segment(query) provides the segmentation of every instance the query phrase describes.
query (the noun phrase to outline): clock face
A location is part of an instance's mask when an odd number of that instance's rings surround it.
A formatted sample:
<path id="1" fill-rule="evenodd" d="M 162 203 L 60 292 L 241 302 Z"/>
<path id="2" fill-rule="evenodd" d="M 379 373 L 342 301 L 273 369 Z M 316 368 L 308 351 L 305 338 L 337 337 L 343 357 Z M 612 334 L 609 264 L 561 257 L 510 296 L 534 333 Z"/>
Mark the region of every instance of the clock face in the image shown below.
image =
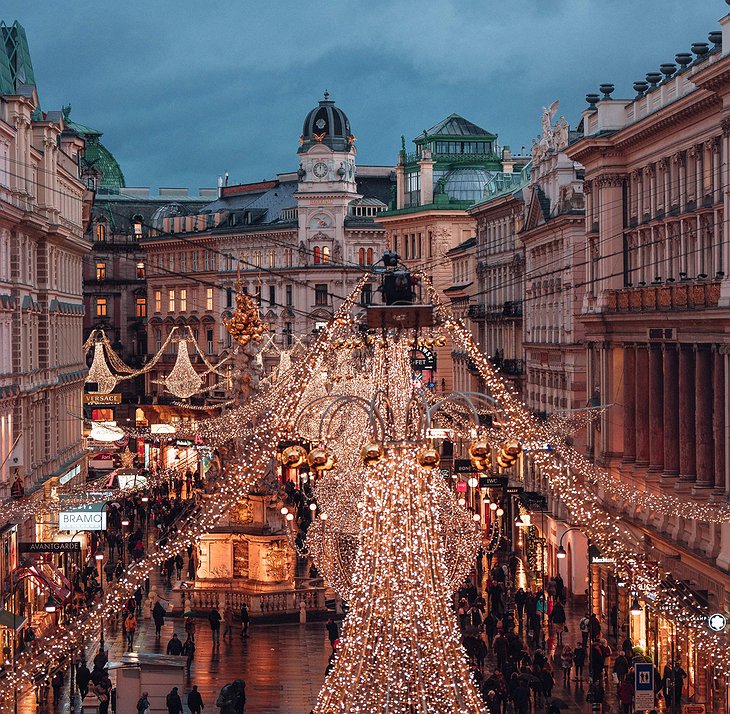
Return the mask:
<path id="1" fill-rule="evenodd" d="M 316 177 L 320 179 L 326 177 L 329 171 L 327 164 L 323 162 L 316 162 L 313 167 L 313 172 Z"/>

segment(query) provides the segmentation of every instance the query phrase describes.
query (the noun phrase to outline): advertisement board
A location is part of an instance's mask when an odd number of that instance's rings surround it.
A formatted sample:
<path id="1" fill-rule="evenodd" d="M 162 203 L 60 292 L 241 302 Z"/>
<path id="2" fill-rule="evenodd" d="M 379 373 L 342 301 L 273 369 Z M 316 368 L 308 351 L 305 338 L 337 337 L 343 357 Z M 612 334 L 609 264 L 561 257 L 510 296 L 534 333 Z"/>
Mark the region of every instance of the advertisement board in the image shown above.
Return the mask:
<path id="1" fill-rule="evenodd" d="M 58 530 L 74 532 L 79 531 L 101 531 L 106 529 L 106 522 L 107 518 L 106 509 L 106 503 L 96 503 L 81 507 L 64 511 L 59 511 L 59 523 Z"/>

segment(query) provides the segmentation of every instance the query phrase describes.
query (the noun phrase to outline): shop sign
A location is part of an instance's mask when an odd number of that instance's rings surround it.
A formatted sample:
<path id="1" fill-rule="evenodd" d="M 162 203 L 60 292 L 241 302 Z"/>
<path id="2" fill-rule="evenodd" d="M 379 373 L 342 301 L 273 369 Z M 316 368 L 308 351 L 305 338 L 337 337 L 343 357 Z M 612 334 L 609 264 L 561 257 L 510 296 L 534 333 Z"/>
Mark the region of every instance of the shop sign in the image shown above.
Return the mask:
<path id="1" fill-rule="evenodd" d="M 456 459 L 454 462 L 454 473 L 470 473 L 474 471 L 474 469 L 469 459 Z"/>
<path id="2" fill-rule="evenodd" d="M 59 479 L 59 484 L 64 485 L 70 481 L 75 477 L 80 474 L 81 470 L 81 465 L 78 465 L 68 471 L 63 475 Z"/>
<path id="3" fill-rule="evenodd" d="M 727 625 L 727 620 L 726 616 L 721 613 L 714 613 L 708 617 L 708 625 L 710 629 L 716 632 L 723 632 Z"/>
<path id="4" fill-rule="evenodd" d="M 110 405 L 121 404 L 121 393 L 110 394 L 106 394 L 95 392 L 84 394 L 84 404 L 91 405 Z"/>
<path id="5" fill-rule="evenodd" d="M 440 473 L 443 478 L 448 480 L 451 476 L 451 469 L 447 467 L 445 467 L 440 469 Z"/>
<path id="6" fill-rule="evenodd" d="M 510 495 L 515 495 L 520 494 L 524 492 L 524 487 L 522 486 L 509 486 L 508 484 L 507 489 L 507 494 Z"/>
<path id="7" fill-rule="evenodd" d="M 191 447 L 193 446 L 193 442 L 192 440 L 182 439 L 177 439 L 173 441 L 174 446 L 187 447 Z"/>
<path id="8" fill-rule="evenodd" d="M 106 529 L 106 523 L 107 517 L 106 512 L 106 503 L 97 503 L 75 509 L 59 512 L 59 531 L 101 531 Z"/>
<path id="9" fill-rule="evenodd" d="M 90 468 L 102 470 L 110 470 L 114 469 L 114 457 L 112 453 L 106 452 L 94 453 L 90 458 L 89 463 Z"/>
<path id="10" fill-rule="evenodd" d="M 592 562 L 595 564 L 612 564 L 616 561 L 613 558 L 600 556 L 592 558 Z"/>
<path id="11" fill-rule="evenodd" d="M 452 439 L 453 435 L 453 430 L 449 429 L 439 428 L 432 428 L 427 430 L 426 437 L 434 439 Z"/>
<path id="12" fill-rule="evenodd" d="M 424 347 L 420 347 L 411 353 L 411 365 L 413 370 L 415 371 L 436 370 L 436 355 L 429 349 Z M 422 356 L 417 358 L 416 356 L 419 352 Z"/>
<path id="13" fill-rule="evenodd" d="M 706 714 L 706 709 L 704 704 L 684 704 L 682 710 L 682 714 Z"/>
<path id="14" fill-rule="evenodd" d="M 634 665 L 635 671 L 635 681 L 634 685 L 635 689 L 635 709 L 653 709 L 655 700 L 654 693 L 654 663 L 637 663 Z"/>
<path id="15" fill-rule="evenodd" d="M 479 488 L 489 488 L 506 487 L 508 483 L 508 477 L 494 476 L 481 476 L 479 480 Z"/>
<path id="16" fill-rule="evenodd" d="M 65 541 L 55 542 L 47 542 L 19 543 L 19 548 L 20 552 L 29 553 L 45 553 L 68 552 L 81 552 L 81 543 L 78 541 Z"/>
<path id="17" fill-rule="evenodd" d="M 458 481 L 456 484 L 456 491 L 461 493 L 465 493 L 467 490 L 467 483 L 463 481 Z"/>

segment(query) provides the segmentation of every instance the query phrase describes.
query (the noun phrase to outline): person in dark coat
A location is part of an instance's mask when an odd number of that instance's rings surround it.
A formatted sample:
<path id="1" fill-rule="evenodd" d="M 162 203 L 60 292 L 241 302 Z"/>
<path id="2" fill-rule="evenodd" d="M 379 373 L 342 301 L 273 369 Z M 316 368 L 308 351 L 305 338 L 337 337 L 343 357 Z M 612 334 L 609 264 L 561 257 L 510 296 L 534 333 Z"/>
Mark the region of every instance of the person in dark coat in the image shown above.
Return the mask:
<path id="1" fill-rule="evenodd" d="M 64 684 L 64 676 L 62 670 L 57 670 L 54 674 L 51 680 L 51 685 L 53 692 L 53 701 L 55 705 L 60 699 L 61 695 L 61 690 Z"/>
<path id="2" fill-rule="evenodd" d="M 242 605 L 240 614 L 242 627 L 241 632 L 241 638 L 248 638 L 249 625 L 250 621 L 250 616 L 247 604 L 244 602 Z"/>
<path id="3" fill-rule="evenodd" d="M 201 714 L 201 710 L 205 707 L 203 701 L 198 689 L 197 685 L 193 685 L 192 690 L 188 695 L 187 704 L 191 714 Z"/>
<path id="4" fill-rule="evenodd" d="M 339 637 L 339 629 L 337 623 L 331 618 L 327 619 L 326 627 L 327 631 L 329 640 L 332 647 L 333 653 L 335 649 L 335 644 Z"/>
<path id="5" fill-rule="evenodd" d="M 168 714 L 182 714 L 183 710 L 182 701 L 178 693 L 178 688 L 174 686 L 166 698 L 166 703 Z"/>
<path id="6" fill-rule="evenodd" d="M 154 606 L 152 610 L 152 617 L 155 624 L 155 634 L 158 639 L 161 635 L 161 629 L 164 623 L 165 611 L 160 602 L 158 601 Z"/>
<path id="7" fill-rule="evenodd" d="M 173 633 L 171 640 L 167 643 L 166 653 L 169 655 L 177 656 L 181 655 L 183 646 L 176 633 Z"/>
<path id="8" fill-rule="evenodd" d="M 91 679 L 91 673 L 86 664 L 83 660 L 77 669 L 76 676 L 76 683 L 82 700 L 87 696 L 89 688 L 89 683 Z"/>
<path id="9" fill-rule="evenodd" d="M 559 601 L 554 604 L 552 612 L 550 616 L 551 623 L 555 626 L 556 635 L 557 637 L 557 644 L 562 646 L 562 639 L 566 621 L 566 614 L 563 605 Z"/>
<path id="10" fill-rule="evenodd" d="M 488 641 L 490 652 L 493 646 L 493 641 L 497 631 L 497 620 L 493 613 L 490 611 L 484 621 L 484 627 L 485 633 Z"/>
<path id="11" fill-rule="evenodd" d="M 208 618 L 212 634 L 213 644 L 220 644 L 220 630 L 221 616 L 217 608 L 214 607 L 209 614 Z"/>
<path id="12" fill-rule="evenodd" d="M 515 714 L 528 714 L 528 712 L 530 701 L 530 689 L 524 681 L 518 679 L 518 683 L 512 693 L 512 699 L 514 703 L 515 710 Z"/>

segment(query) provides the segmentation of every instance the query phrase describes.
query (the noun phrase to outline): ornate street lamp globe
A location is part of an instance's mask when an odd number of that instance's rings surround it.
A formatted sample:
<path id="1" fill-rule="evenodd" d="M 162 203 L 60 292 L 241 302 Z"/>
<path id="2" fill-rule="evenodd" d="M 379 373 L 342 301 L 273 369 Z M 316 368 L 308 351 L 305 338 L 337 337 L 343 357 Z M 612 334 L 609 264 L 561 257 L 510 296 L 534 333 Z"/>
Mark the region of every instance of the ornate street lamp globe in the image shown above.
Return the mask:
<path id="1" fill-rule="evenodd" d="M 349 120 L 343 110 L 336 106 L 334 101 L 330 99 L 329 93 L 325 90 L 323 99 L 319 101 L 318 106 L 312 109 L 305 118 L 301 137 L 299 153 L 306 153 L 314 144 L 324 144 L 334 151 L 348 151 L 352 146 L 354 139 L 350 125 Z"/>

